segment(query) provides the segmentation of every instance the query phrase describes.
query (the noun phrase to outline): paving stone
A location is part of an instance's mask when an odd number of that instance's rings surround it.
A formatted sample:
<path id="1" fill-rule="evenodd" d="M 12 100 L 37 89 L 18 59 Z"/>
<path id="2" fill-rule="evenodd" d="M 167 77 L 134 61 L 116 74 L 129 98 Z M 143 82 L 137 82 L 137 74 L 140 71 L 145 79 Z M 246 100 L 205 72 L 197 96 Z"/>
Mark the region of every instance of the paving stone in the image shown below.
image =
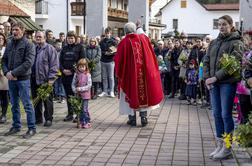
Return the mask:
<path id="1" fill-rule="evenodd" d="M 65 104 L 55 104 L 55 122 L 51 128 L 45 128 L 42 126 L 38 126 L 38 132 L 35 136 L 28 140 L 21 139 L 17 136 L 11 136 L 7 138 L 0 135 L 0 165 L 60 165 L 107 165 L 111 166 L 130 165 L 142 165 L 146 166 L 151 165 L 165 166 L 173 164 L 173 166 L 193 165 L 197 166 L 204 165 L 222 166 L 220 162 L 216 162 L 208 159 L 208 155 L 215 147 L 214 136 L 215 128 L 213 125 L 213 119 L 211 112 L 203 109 L 199 110 L 194 107 L 183 104 L 184 101 L 180 101 L 176 99 L 165 100 L 161 105 L 160 109 L 151 111 L 148 116 L 149 124 L 145 127 L 131 127 L 126 124 L 127 116 L 119 116 L 118 111 L 119 104 L 117 99 L 104 98 L 100 98 L 96 100 L 90 100 L 90 107 L 93 127 L 89 130 L 80 130 L 75 128 L 76 124 L 61 122 L 67 112 Z M 246 165 L 248 161 L 246 155 L 239 155 L 241 163 Z M 0 125 L 0 132 L 6 132 L 9 126 L 4 125 Z M 223 166 L 234 164 L 233 160 L 223 162 Z M 140 117 L 136 120 L 140 125 Z M 26 131 L 25 127 L 22 132 Z M 26 121 L 23 117 L 22 121 Z"/>

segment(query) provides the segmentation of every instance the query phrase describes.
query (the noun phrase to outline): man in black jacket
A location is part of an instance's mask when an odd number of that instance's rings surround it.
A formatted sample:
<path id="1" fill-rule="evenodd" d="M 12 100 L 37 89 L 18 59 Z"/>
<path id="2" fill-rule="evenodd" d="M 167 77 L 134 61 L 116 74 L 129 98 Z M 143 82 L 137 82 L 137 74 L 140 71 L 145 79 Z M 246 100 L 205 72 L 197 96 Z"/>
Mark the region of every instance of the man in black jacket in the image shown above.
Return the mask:
<path id="1" fill-rule="evenodd" d="M 64 119 L 64 121 L 69 121 L 73 120 L 73 110 L 71 105 L 69 102 L 69 96 L 74 95 L 74 94 L 71 87 L 72 82 L 75 70 L 74 65 L 76 65 L 78 61 L 82 58 L 85 58 L 84 47 L 80 44 L 76 44 L 76 36 L 74 32 L 73 31 L 69 31 L 67 34 L 67 45 L 63 47 L 60 56 L 60 69 L 62 73 L 62 81 L 66 95 L 67 99 L 68 114 Z"/>
<path id="2" fill-rule="evenodd" d="M 5 134 L 6 136 L 14 134 L 20 131 L 21 127 L 20 112 L 19 99 L 21 98 L 22 103 L 23 103 L 27 118 L 28 131 L 23 136 L 23 138 L 29 138 L 34 135 L 35 135 L 36 131 L 35 120 L 35 113 L 31 102 L 30 91 L 30 82 L 31 68 L 34 62 L 35 52 L 35 46 L 27 40 L 24 36 L 25 29 L 22 23 L 18 22 L 13 25 L 12 30 L 13 37 L 7 45 L 4 55 L 2 63 L 2 68 L 5 75 L 9 81 L 9 90 L 11 102 L 12 107 L 11 107 L 13 119 L 13 124 L 9 131 Z"/>
<path id="3" fill-rule="evenodd" d="M 101 61 L 102 78 L 103 88 L 103 92 L 97 96 L 101 97 L 104 96 L 108 96 L 108 92 L 110 96 L 111 97 L 115 97 L 114 92 L 114 68 L 115 64 L 114 63 L 113 58 L 116 52 L 116 48 L 117 44 L 116 40 L 112 37 L 111 38 L 112 33 L 112 29 L 109 27 L 108 26 L 105 30 L 105 38 L 100 42 L 101 52 L 102 52 Z M 108 89 L 109 87 L 109 91 Z M 112 48 L 114 49 L 111 49 Z"/>

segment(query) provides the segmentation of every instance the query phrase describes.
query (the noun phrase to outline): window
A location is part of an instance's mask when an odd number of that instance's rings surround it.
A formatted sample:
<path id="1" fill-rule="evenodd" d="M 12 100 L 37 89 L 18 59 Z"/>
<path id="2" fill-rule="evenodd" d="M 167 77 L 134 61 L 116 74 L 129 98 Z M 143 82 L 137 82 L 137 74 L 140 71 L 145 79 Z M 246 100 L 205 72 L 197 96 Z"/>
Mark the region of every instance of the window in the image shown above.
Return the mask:
<path id="1" fill-rule="evenodd" d="M 74 16 L 83 16 L 84 12 L 84 3 L 82 2 L 72 2 L 71 5 L 71 15 Z"/>
<path id="2" fill-rule="evenodd" d="M 213 29 L 218 29 L 218 19 L 213 19 Z"/>
<path id="3" fill-rule="evenodd" d="M 82 0 L 76 0 L 76 2 L 82 2 Z"/>
<path id="4" fill-rule="evenodd" d="M 76 26 L 75 29 L 76 34 L 78 37 L 81 33 L 81 26 Z"/>
<path id="5" fill-rule="evenodd" d="M 173 19 L 173 29 L 178 29 L 178 19 Z"/>
<path id="6" fill-rule="evenodd" d="M 181 0 L 181 8 L 187 8 L 187 1 L 185 0 Z"/>

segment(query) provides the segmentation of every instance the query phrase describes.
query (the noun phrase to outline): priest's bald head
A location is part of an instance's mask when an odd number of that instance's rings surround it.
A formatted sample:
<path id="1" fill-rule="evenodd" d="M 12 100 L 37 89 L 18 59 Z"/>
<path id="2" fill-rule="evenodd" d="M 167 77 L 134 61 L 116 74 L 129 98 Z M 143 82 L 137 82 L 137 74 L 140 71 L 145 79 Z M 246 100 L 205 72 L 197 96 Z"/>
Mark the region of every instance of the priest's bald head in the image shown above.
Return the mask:
<path id="1" fill-rule="evenodd" d="M 129 22 L 125 24 L 124 29 L 125 34 L 129 34 L 137 32 L 136 31 L 136 26 L 133 22 Z"/>

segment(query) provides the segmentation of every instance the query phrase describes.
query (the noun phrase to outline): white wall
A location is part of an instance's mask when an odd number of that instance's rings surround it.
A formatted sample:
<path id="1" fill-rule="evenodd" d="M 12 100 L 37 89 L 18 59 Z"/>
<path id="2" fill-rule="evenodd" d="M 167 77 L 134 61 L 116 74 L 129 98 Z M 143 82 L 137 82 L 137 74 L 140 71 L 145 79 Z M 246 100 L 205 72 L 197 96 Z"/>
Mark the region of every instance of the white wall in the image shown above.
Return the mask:
<path id="1" fill-rule="evenodd" d="M 158 13 L 161 8 L 167 4 L 170 0 L 156 0 L 153 4 L 152 2 L 151 9 L 151 13 L 150 14 L 151 18 L 155 18 L 153 17 Z"/>
<path id="2" fill-rule="evenodd" d="M 252 0 L 249 0 L 248 2 L 244 0 L 240 0 L 240 18 L 244 19 L 243 20 L 243 24 L 244 28 L 243 28 L 245 31 L 250 30 L 252 30 L 252 8 L 249 7 L 252 7 Z"/>
<path id="3" fill-rule="evenodd" d="M 36 23 L 39 25 L 43 25 L 43 28 L 52 30 L 54 32 L 54 36 L 58 38 L 58 34 L 61 32 L 62 32 L 66 33 L 67 29 L 67 25 L 66 16 L 67 18 L 66 11 L 66 0 L 47 0 L 48 2 L 48 17 L 49 18 L 45 19 L 36 18 Z M 70 5 L 69 8 L 70 10 Z"/>
<path id="4" fill-rule="evenodd" d="M 173 31 L 173 19 L 178 19 L 178 31 L 180 32 L 184 32 L 188 34 L 209 34 L 213 36 L 213 37 L 217 37 L 218 33 L 218 30 L 214 30 L 213 27 L 213 19 L 217 19 L 223 15 L 227 14 L 231 16 L 235 22 L 239 21 L 239 11 L 208 11 L 203 8 L 199 3 L 194 0 L 187 0 L 187 8 L 181 8 L 180 5 L 180 0 L 174 0 L 162 10 L 162 23 L 167 25 L 167 28 L 162 33 L 166 33 L 170 31 Z"/>

